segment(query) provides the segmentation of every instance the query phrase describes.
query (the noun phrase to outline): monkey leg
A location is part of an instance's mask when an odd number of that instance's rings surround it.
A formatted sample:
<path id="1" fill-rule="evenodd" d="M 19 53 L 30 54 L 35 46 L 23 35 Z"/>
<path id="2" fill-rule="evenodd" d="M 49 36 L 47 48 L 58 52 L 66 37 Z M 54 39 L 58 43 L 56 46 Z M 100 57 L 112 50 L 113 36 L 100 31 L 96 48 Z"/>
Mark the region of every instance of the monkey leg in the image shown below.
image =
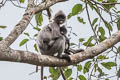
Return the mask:
<path id="1" fill-rule="evenodd" d="M 60 58 L 62 59 L 66 59 L 69 63 L 71 61 L 70 56 L 67 54 L 62 54 Z"/>

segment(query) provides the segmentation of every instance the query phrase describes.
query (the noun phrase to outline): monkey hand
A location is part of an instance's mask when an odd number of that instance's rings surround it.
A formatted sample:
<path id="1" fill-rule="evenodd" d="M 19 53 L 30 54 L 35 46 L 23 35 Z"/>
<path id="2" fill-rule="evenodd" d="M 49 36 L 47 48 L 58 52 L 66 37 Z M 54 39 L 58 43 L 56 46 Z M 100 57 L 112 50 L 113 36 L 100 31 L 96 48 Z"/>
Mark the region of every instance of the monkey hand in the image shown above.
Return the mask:
<path id="1" fill-rule="evenodd" d="M 68 54 L 64 54 L 59 58 L 64 59 L 65 59 L 69 62 L 71 62 L 70 56 Z"/>

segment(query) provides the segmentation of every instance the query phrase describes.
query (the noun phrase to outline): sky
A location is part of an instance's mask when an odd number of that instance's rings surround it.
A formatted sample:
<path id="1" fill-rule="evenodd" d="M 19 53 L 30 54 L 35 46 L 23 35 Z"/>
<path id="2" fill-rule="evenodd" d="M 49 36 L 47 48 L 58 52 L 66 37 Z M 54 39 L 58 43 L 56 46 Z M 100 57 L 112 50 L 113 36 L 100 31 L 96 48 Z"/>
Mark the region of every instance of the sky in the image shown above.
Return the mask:
<path id="1" fill-rule="evenodd" d="M 40 74 L 38 73 L 32 74 L 34 75 L 29 75 L 29 73 L 34 72 L 36 67 L 35 65 L 26 64 L 22 63 L 8 62 L 4 61 L 0 61 L 0 80 L 40 80 Z M 24 13 L 24 9 L 19 8 L 14 6 L 13 5 L 12 3 L 8 1 L 0 10 L 0 25 L 4 25 L 8 27 L 4 30 L 0 29 L 0 36 L 6 37 L 14 27 L 21 19 Z M 77 37 L 73 35 L 70 36 L 72 37 L 71 42 L 73 42 L 78 43 L 78 39 L 84 37 L 87 39 L 90 35 L 93 35 L 93 33 L 89 24 L 82 24 L 77 21 L 76 17 L 73 17 L 69 20 L 67 20 L 67 25 L 72 27 L 74 33 L 75 32 L 77 35 Z M 55 4 L 55 5 L 51 7 L 52 9 L 52 13 L 54 14 L 60 10 L 63 10 L 67 16 L 71 11 L 73 6 L 79 2 L 81 1 L 77 0 L 70 0 L 70 1 L 62 3 Z M 20 41 L 27 37 L 22 34 L 18 37 L 18 38 L 10 47 L 17 50 L 26 50 L 25 46 L 19 47 L 19 45 Z M 37 32 L 33 30 L 31 25 L 30 24 L 24 32 L 28 32 L 31 35 L 33 35 L 33 33 L 37 33 Z M 30 41 L 28 44 L 28 50 L 32 52 L 35 52 L 33 48 L 34 42 L 35 41 Z M 84 19 L 87 23 L 87 16 L 84 11 L 83 13 L 78 16 L 85 17 Z M 47 24 L 49 22 L 46 16 L 44 16 L 44 19 L 43 26 Z M 98 16 L 91 12 L 90 16 L 92 17 L 92 21 L 96 16 Z M 35 25 L 35 19 L 33 18 L 31 22 L 31 23 Z M 21 5 L 24 6 L 24 4 Z M 47 72 L 46 75 L 48 74 Z M 48 70 L 47 68 L 46 70 Z"/>

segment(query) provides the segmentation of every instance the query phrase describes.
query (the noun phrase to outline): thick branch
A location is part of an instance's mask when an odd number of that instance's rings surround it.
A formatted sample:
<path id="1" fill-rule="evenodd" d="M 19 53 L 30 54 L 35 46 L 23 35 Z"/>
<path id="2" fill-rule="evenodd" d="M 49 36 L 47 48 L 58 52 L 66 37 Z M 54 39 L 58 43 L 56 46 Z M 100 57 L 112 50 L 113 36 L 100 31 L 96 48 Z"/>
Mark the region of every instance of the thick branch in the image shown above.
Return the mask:
<path id="1" fill-rule="evenodd" d="M 14 28 L 10 33 L 4 40 L 0 41 L 0 51 L 2 51 L 11 45 L 19 36 L 26 28 L 30 22 L 32 18 L 34 13 L 33 12 L 33 6 L 34 8 L 33 0 L 28 0 L 28 4 L 27 9 L 24 14 L 23 17 L 20 21 Z"/>
<path id="2" fill-rule="evenodd" d="M 42 3 L 35 7 L 34 4 L 34 0 L 28 0 L 28 5 L 26 10 L 24 14 L 22 19 L 20 21 L 14 28 L 8 36 L 2 41 L 0 41 L 0 51 L 2 51 L 10 46 L 19 36 L 26 28 L 30 22 L 32 18 L 35 13 L 46 9 L 55 4 L 56 3 L 66 1 L 68 0 L 48 0 L 46 4 L 46 2 Z"/>
<path id="3" fill-rule="evenodd" d="M 94 58 L 92 57 L 96 56 L 101 53 L 113 46 L 120 41 L 120 31 L 119 31 L 115 33 L 110 37 L 99 44 L 95 46 L 91 47 L 87 49 L 83 52 L 78 53 L 73 55 L 70 55 L 72 62 L 68 62 L 65 60 L 60 59 L 50 56 L 43 55 L 37 54 L 30 52 L 15 50 L 9 48 L 4 51 L 5 52 L 0 52 L 0 60 L 3 61 L 7 61 L 18 62 L 31 64 L 35 65 L 50 66 L 67 66 L 69 65 L 78 63 L 87 59 Z"/>
<path id="4" fill-rule="evenodd" d="M 38 5 L 37 7 L 36 5 L 34 12 L 35 10 L 35 13 L 41 12 L 43 10 L 47 9 L 51 6 L 59 2 L 64 2 L 69 0 L 47 0 L 47 2 L 43 2 L 43 3 Z"/>

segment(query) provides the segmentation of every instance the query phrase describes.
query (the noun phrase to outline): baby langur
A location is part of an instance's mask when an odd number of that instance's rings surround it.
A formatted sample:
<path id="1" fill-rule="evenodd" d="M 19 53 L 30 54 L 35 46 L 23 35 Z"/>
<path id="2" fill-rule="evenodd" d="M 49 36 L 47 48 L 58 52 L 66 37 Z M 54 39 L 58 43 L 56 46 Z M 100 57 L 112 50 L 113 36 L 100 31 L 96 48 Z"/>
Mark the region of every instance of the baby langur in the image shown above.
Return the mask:
<path id="1" fill-rule="evenodd" d="M 61 11 L 57 12 L 59 13 L 56 13 L 55 17 L 54 17 L 52 22 L 47 25 L 48 26 L 43 27 L 42 31 L 41 29 L 39 33 L 38 32 L 37 40 L 37 44 L 38 50 L 41 54 L 46 55 L 54 56 L 57 52 L 57 56 L 58 58 L 67 59 L 69 61 L 70 61 L 70 57 L 68 55 L 62 54 L 64 52 L 66 43 L 66 38 L 62 33 L 61 34 L 62 30 L 60 30 L 60 25 L 64 23 L 66 19 L 66 18 L 65 14 Z M 43 80 L 43 66 L 41 66 L 41 80 Z M 64 74 L 62 75 L 64 79 L 65 80 L 66 80 L 64 76 Z"/>
<path id="2" fill-rule="evenodd" d="M 72 54 L 76 54 L 76 53 L 84 51 L 84 49 L 80 49 L 82 48 L 76 50 L 71 48 L 70 47 L 70 42 L 67 36 L 66 37 L 67 31 L 67 30 L 65 26 L 64 25 L 60 27 L 60 31 L 63 36 L 64 36 L 66 41 L 65 44 L 65 48 L 64 53 L 65 53 L 64 57 Z M 69 59 L 68 56 L 67 58 Z"/>
<path id="3" fill-rule="evenodd" d="M 64 36 L 66 41 L 65 42 L 65 50 L 64 51 L 65 55 L 70 55 L 69 51 L 70 43 L 70 42 L 67 36 L 66 37 L 67 31 L 67 30 L 65 26 L 66 25 L 64 25 L 60 27 L 60 33 Z"/>

